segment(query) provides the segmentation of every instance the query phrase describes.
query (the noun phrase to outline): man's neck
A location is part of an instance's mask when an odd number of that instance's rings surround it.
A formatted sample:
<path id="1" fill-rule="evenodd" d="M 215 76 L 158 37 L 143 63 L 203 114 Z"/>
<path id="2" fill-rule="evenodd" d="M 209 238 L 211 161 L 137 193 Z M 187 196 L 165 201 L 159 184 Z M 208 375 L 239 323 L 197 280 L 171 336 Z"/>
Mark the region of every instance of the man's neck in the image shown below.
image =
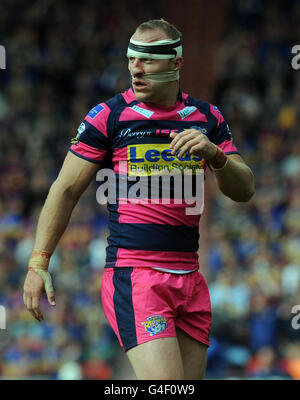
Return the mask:
<path id="1" fill-rule="evenodd" d="M 165 96 L 162 95 L 161 98 L 160 98 L 150 103 L 154 103 L 155 105 L 162 106 L 170 107 L 175 105 L 176 104 L 178 100 L 179 88 L 179 83 L 178 81 L 174 81 L 173 83 L 172 81 L 172 87 L 169 87 L 167 91 Z"/>

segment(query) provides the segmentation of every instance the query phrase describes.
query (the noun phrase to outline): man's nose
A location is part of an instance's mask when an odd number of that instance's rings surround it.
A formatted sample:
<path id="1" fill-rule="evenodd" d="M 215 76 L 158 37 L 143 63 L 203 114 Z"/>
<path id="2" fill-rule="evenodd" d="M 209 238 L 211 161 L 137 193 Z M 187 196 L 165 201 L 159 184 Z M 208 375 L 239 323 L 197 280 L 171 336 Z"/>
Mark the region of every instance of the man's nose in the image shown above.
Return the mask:
<path id="1" fill-rule="evenodd" d="M 136 76 L 144 74 L 144 71 L 142 63 L 140 59 L 136 58 L 131 65 L 131 71 L 133 76 Z"/>

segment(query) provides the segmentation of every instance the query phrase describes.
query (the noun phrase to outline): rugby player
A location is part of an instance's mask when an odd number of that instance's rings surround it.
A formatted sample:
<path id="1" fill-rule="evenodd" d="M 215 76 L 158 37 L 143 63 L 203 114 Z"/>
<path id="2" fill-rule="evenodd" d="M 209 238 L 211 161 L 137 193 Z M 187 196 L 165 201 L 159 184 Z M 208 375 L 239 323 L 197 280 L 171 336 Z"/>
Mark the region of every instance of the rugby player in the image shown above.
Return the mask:
<path id="1" fill-rule="evenodd" d="M 132 79 L 132 87 L 107 101 L 100 103 L 90 110 L 80 125 L 58 176 L 52 185 L 39 218 L 34 248 L 24 286 L 24 305 L 38 321 L 44 320 L 40 307 L 40 297 L 45 289 L 50 305 L 56 306 L 54 291 L 48 267 L 50 258 L 68 224 L 72 212 L 78 200 L 98 171 L 104 168 L 113 170 L 119 184 L 121 177 L 150 175 L 166 167 L 170 170 L 189 168 L 204 171 L 207 166 L 213 171 L 218 187 L 224 195 L 237 202 L 247 202 L 254 194 L 254 179 L 250 168 L 246 165 L 234 144 L 230 130 L 219 109 L 210 103 L 196 99 L 180 90 L 179 75 L 183 65 L 181 34 L 176 27 L 163 19 L 144 22 L 136 30 L 130 39 L 127 52 L 128 66 Z M 211 308 L 207 285 L 199 269 L 198 254 L 198 231 L 200 215 L 187 215 L 185 203 L 177 204 L 174 193 L 168 204 L 164 203 L 160 191 L 156 203 L 149 202 L 150 195 L 136 203 L 125 201 L 117 188 L 117 201 L 113 204 L 108 204 L 110 224 L 105 270 L 102 281 L 101 292 L 103 310 L 131 364 L 138 379 L 203 379 L 205 375 L 207 352 L 211 322 Z M 134 183 L 128 181 L 127 194 Z"/>

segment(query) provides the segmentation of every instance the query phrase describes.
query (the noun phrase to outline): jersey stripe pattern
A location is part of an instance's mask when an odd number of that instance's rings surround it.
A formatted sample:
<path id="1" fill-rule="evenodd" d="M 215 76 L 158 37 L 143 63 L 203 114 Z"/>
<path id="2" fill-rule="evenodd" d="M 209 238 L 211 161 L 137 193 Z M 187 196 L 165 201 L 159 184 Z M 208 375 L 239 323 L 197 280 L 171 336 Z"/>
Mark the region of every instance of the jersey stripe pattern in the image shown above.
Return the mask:
<path id="1" fill-rule="evenodd" d="M 227 154 L 239 154 L 234 144 L 230 130 L 219 109 L 211 104 L 194 98 L 180 91 L 177 103 L 170 107 L 138 101 L 131 88 L 100 104 L 89 111 L 80 126 L 70 148 L 72 153 L 91 162 L 99 164 L 99 168 L 107 168 L 114 171 L 116 179 L 116 201 L 108 203 L 110 232 L 106 254 L 106 267 L 155 267 L 186 271 L 198 269 L 199 227 L 200 215 L 187 215 L 186 208 L 191 206 L 183 195 L 184 187 L 184 173 L 169 181 L 168 186 L 158 174 L 165 170 L 170 173 L 190 169 L 194 171 L 191 176 L 192 195 L 195 195 L 196 169 L 204 173 L 208 163 L 199 156 L 186 154 L 182 158 L 172 154 L 169 148 L 171 132 L 179 133 L 185 129 L 197 129 L 223 150 Z M 154 191 L 152 179 L 159 179 Z M 165 187 L 168 187 L 168 202 L 165 198 Z M 140 178 L 138 193 L 135 188 Z M 177 190 L 181 185 L 182 191 Z"/>

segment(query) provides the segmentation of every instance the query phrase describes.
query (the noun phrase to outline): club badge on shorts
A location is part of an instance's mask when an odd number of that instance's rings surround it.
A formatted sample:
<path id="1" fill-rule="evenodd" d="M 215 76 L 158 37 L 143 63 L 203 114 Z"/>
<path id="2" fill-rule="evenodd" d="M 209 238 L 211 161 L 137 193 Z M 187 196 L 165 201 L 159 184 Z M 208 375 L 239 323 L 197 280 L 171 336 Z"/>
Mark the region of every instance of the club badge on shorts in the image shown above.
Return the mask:
<path id="1" fill-rule="evenodd" d="M 148 317 L 146 321 L 140 323 L 143 325 L 145 329 L 145 333 L 147 332 L 152 336 L 161 332 L 165 330 L 167 326 L 167 319 L 159 315 L 154 315 L 149 317 Z"/>

